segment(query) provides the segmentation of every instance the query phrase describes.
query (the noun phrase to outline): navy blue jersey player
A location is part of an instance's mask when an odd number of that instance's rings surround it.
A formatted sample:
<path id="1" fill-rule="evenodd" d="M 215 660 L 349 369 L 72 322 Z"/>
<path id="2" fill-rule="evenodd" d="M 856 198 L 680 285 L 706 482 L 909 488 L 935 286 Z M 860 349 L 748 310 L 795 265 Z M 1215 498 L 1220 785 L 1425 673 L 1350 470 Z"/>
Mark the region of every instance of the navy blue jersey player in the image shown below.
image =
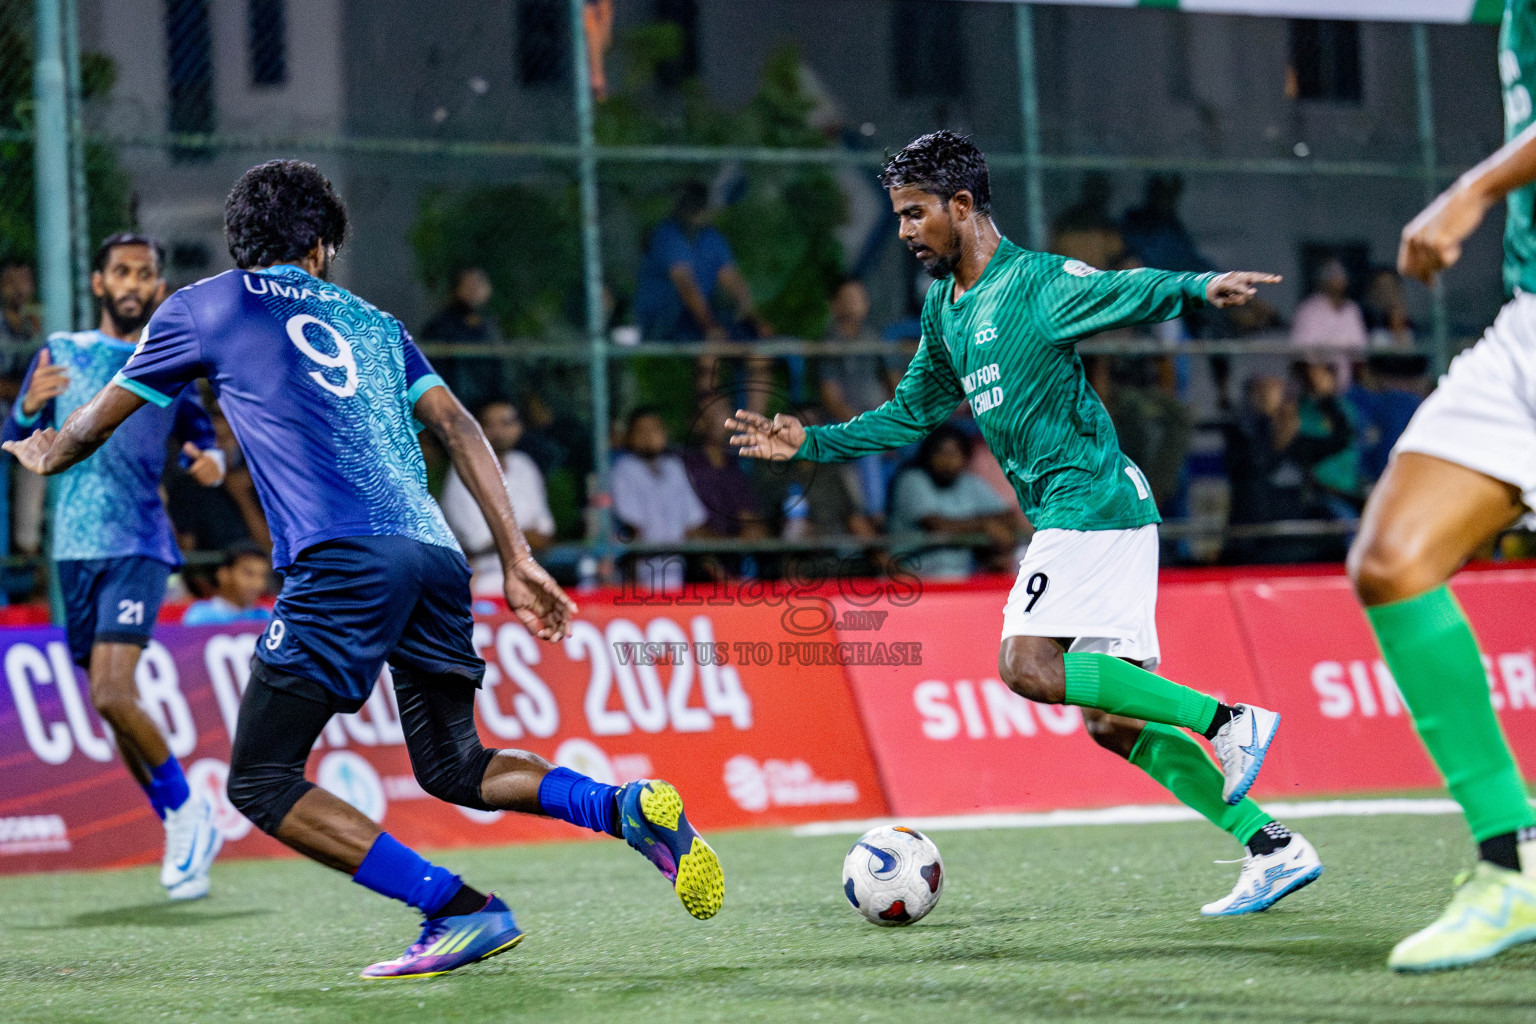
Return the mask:
<path id="1" fill-rule="evenodd" d="M 485 667 L 473 648 L 468 566 L 427 487 L 417 430 L 433 431 L 486 516 L 504 566 L 506 600 L 523 623 L 543 640 L 564 637 L 577 608 L 532 558 L 511 511 L 497 463 L 478 425 L 450 392 L 397 320 L 325 279 L 346 231 L 346 209 L 315 166 L 297 161 L 275 161 L 252 168 L 234 186 L 225 208 L 226 233 L 237 268 L 177 292 L 156 313 L 143 344 L 109 385 L 60 427 L 5 446 L 31 469 L 56 474 L 83 460 L 140 408 L 168 408 L 181 388 L 198 376 L 209 379 L 245 455 L 273 536 L 275 565 L 286 577 L 241 703 L 228 778 L 230 798 L 257 826 L 302 853 L 422 912 L 424 930 L 402 956 L 366 968 L 365 978 L 439 974 L 509 949 L 522 938 L 509 907 L 417 855 L 349 805 L 304 779 L 305 758 L 332 714 L 360 708 L 385 662 L 390 664 L 413 771 L 427 793 L 462 806 L 549 815 L 627 840 L 660 868 L 689 912 L 702 920 L 719 911 L 725 886 L 717 857 L 686 819 L 676 789 L 660 780 L 609 787 L 523 751 L 486 749 L 474 725 L 474 694 Z"/>
<path id="2" fill-rule="evenodd" d="M 173 402 L 124 424 L 103 444 L 96 457 L 59 475 L 51 487 L 52 554 L 66 612 L 66 633 L 73 660 L 88 671 L 93 705 L 111 728 L 123 760 L 164 822 L 167 836 L 160 880 L 173 900 L 198 899 L 209 892 L 209 868 L 222 845 L 207 798 L 191 793 L 182 769 L 156 724 L 139 705 L 134 671 L 149 640 L 169 575 L 182 561 L 158 490 L 172 441 L 181 451 L 181 462 L 201 484 L 216 485 L 223 479 L 223 455 L 215 448 L 213 427 L 193 388 L 177 388 Z M 148 236 L 117 234 L 106 239 L 96 253 L 91 282 L 102 309 L 97 330 L 52 335 L 30 364 L 19 399 L 4 424 L 3 438 L 17 440 L 39 427 L 54 427 L 98 393 L 128 361 L 152 312 L 163 282 L 161 244 Z"/>

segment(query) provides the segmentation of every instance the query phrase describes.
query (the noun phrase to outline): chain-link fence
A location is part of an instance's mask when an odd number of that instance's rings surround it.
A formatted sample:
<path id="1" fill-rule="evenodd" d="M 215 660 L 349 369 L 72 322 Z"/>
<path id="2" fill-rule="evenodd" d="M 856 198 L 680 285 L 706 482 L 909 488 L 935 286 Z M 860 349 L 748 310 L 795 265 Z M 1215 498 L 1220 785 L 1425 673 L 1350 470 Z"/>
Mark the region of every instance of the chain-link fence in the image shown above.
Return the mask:
<path id="1" fill-rule="evenodd" d="M 1146 470 L 1166 516 L 1167 558 L 1187 562 L 1337 558 L 1383 452 L 1383 436 L 1456 346 L 1477 334 L 1501 303 L 1497 233 L 1484 230 L 1438 294 L 1391 273 L 1398 229 L 1452 176 L 1501 141 L 1493 28 L 1250 18 L 1152 10 L 925 0 L 765 0 L 751 5 L 679 0 L 469 0 L 453 4 L 366 0 L 0 0 L 0 247 L 7 262 L 6 337 L 95 323 L 87 266 L 95 241 L 125 225 L 163 237 L 172 288 L 231 267 L 222 236 L 222 198 L 243 169 L 274 156 L 315 160 L 347 200 L 353 225 L 335 280 L 402 318 L 471 408 L 505 399 L 519 418 L 503 425 L 545 481 L 544 558 L 569 580 L 660 550 L 685 551 L 690 573 L 781 573 L 789 550 L 832 552 L 874 572 L 923 536 L 891 504 L 892 483 L 915 453 L 812 473 L 795 464 L 741 474 L 722 448 L 717 412 L 743 405 L 831 423 L 879 403 L 914 346 L 924 278 L 898 241 L 876 173 L 885 153 L 940 125 L 968 132 L 990 156 L 998 226 L 1012 238 L 1102 267 L 1255 268 L 1286 275 L 1258 308 L 1089 341 L 1081 348 L 1128 451 Z M 654 425 L 682 447 L 705 521 L 662 539 L 615 503 L 611 454 Z M 1300 465 L 1301 484 L 1276 493 L 1237 460 L 1275 391 L 1308 432 L 1348 434 L 1329 466 Z M 185 512 L 169 479 L 178 529 L 190 548 L 215 549 L 246 529 L 237 502 Z M 1330 291 L 1360 319 L 1348 337 L 1329 337 L 1341 319 L 1306 316 L 1303 304 Z M 13 481 L 12 538 L 34 551 L 23 503 L 37 498 Z M 1307 360 L 1292 340 L 1357 344 L 1348 357 Z M 996 535 L 965 538 L 1005 561 Z M 442 487 L 447 461 L 429 449 L 434 485 Z M 32 267 L 41 270 L 41 299 L 23 293 Z M 980 452 L 970 468 L 1002 481 Z"/>

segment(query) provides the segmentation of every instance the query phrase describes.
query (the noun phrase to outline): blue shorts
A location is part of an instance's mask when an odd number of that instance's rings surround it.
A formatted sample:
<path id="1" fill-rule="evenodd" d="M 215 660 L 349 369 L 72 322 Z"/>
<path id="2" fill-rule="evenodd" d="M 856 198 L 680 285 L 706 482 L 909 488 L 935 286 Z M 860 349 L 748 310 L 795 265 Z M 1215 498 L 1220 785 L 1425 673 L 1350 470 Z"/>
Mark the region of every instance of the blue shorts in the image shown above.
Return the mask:
<path id="1" fill-rule="evenodd" d="M 330 696 L 334 710 L 355 711 L 365 703 L 386 661 L 395 669 L 425 679 L 446 677 L 479 685 L 486 666 L 473 647 L 469 568 L 463 555 L 455 550 L 396 536 L 361 536 L 328 541 L 304 550 L 286 570 L 271 622 L 257 644 L 256 657 L 276 671 L 279 689 L 285 676 L 307 691 L 318 682 Z"/>
<path id="2" fill-rule="evenodd" d="M 164 562 L 144 555 L 113 558 L 57 561 L 55 565 L 66 615 L 66 634 L 72 658 L 77 665 L 88 669 L 93 646 L 98 643 L 128 643 L 143 647 L 148 645 L 172 567 Z"/>

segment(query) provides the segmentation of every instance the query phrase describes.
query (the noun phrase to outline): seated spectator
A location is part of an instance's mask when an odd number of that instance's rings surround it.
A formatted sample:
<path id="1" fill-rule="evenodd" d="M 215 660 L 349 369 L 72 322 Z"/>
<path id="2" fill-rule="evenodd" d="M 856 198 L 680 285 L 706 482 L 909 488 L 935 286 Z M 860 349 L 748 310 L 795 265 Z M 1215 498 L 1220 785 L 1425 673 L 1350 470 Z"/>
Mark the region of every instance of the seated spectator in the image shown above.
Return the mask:
<path id="1" fill-rule="evenodd" d="M 1368 340 L 1372 349 L 1412 349 L 1414 342 L 1414 330 L 1407 313 L 1401 278 L 1393 268 L 1382 266 L 1372 270 L 1362 306 L 1364 321 L 1369 334 Z"/>
<path id="2" fill-rule="evenodd" d="M 625 450 L 614 460 L 611 477 L 613 507 L 621 540 L 667 544 L 708 536 L 708 511 L 694 491 L 682 459 L 669 451 L 670 441 L 666 425 L 656 407 L 641 406 L 630 413 L 624 436 Z M 685 561 L 680 555 L 640 556 L 634 566 L 638 586 L 651 592 L 670 593 L 683 587 Z"/>
<path id="3" fill-rule="evenodd" d="M 1350 389 L 1345 397 L 1352 407 L 1359 434 L 1359 472 L 1364 483 L 1373 484 L 1385 470 L 1393 447 L 1429 390 L 1427 375 L 1428 360 L 1425 356 L 1391 353 L 1373 353 L 1367 361 L 1366 372 Z"/>
<path id="4" fill-rule="evenodd" d="M 1338 348 L 1361 353 L 1367 346 L 1367 335 L 1361 308 L 1349 297 L 1350 283 L 1347 271 L 1342 262 L 1336 259 L 1329 259 L 1319 267 L 1316 278 L 1316 290 L 1298 305 L 1293 319 L 1290 340 L 1298 346 Z M 1343 356 L 1335 361 L 1341 387 L 1347 389 L 1351 380 L 1349 356 Z"/>
<path id="5" fill-rule="evenodd" d="M 695 443 L 683 452 L 683 461 L 692 490 L 702 501 L 707 513 L 706 526 L 710 535 L 727 538 L 759 539 L 767 536 L 767 527 L 749 478 L 736 451 L 727 444 L 730 432 L 723 424 L 733 411 L 724 397 L 717 397 L 706 404 L 695 425 Z"/>
<path id="6" fill-rule="evenodd" d="M 1157 379 L 1157 366 L 1149 359 L 1096 356 L 1085 360 L 1090 382 L 1108 411 L 1123 452 L 1143 470 L 1160 510 L 1165 510 L 1179 492 L 1185 458 L 1193 429 L 1193 421 L 1189 408 L 1170 393 L 1171 389 Z"/>
<path id="7" fill-rule="evenodd" d="M 36 282 L 32 266 L 27 262 L 15 259 L 7 259 L 0 263 L 0 341 L 18 344 L 30 343 L 38 339 L 41 329 L 41 323 L 36 308 Z M 22 364 L 23 372 L 27 362 L 23 360 Z"/>
<path id="8" fill-rule="evenodd" d="M 902 371 L 904 361 L 876 354 L 850 354 L 823 358 L 817 361 L 818 397 L 831 422 L 841 423 L 880 406 L 891 398 Z M 883 340 L 868 324 L 871 305 L 868 289 L 860 279 L 848 277 L 835 282 L 829 297 L 832 321 L 827 342 L 869 343 Z M 886 501 L 883 455 L 876 453 L 853 461 L 861 491 L 861 502 L 866 515 L 882 517 Z"/>
<path id="9" fill-rule="evenodd" d="M 1343 401 L 1335 367 L 1331 362 L 1316 359 L 1293 364 L 1293 371 L 1300 388 L 1298 403 L 1298 437 L 1329 443 L 1340 437 L 1345 438 L 1345 446 L 1313 463 L 1309 473 L 1318 490 L 1318 495 L 1335 519 L 1352 519 L 1358 516 L 1364 497 L 1359 471 L 1358 432 L 1350 403 Z"/>
<path id="10" fill-rule="evenodd" d="M 495 291 L 484 268 L 470 267 L 457 271 L 452 278 L 452 287 L 448 304 L 423 325 L 421 341 L 425 343 L 491 344 L 503 341 L 499 326 L 488 310 Z M 520 382 L 502 357 L 485 357 L 469 355 L 454 355 L 434 359 L 434 367 L 450 388 L 469 408 L 476 408 L 494 396 L 515 393 Z"/>
<path id="11" fill-rule="evenodd" d="M 1298 520 L 1330 520 L 1330 512 L 1318 495 L 1311 471 L 1315 465 L 1349 446 L 1350 434 L 1342 414 L 1327 421 L 1332 430 L 1324 436 L 1301 436 L 1301 411 L 1296 397 L 1288 392 L 1284 380 L 1271 375 L 1258 375 L 1248 381 L 1243 411 L 1226 428 L 1226 461 L 1231 485 L 1230 524 L 1236 526 Z M 1274 563 L 1324 561 L 1342 558 L 1344 545 L 1338 537 L 1265 537 L 1230 539 L 1224 549 L 1225 560 L 1240 563 Z"/>
<path id="12" fill-rule="evenodd" d="M 861 486 L 853 462 L 817 463 L 793 461 L 788 463 L 754 464 L 752 480 L 759 506 L 767 512 L 772 534 L 780 536 L 815 538 L 850 536 L 861 539 L 878 538 L 879 531 L 872 517 L 865 513 Z M 829 420 L 824 410 L 811 405 L 800 412 L 805 425 L 825 425 Z"/>
<path id="13" fill-rule="evenodd" d="M 1178 209 L 1184 186 L 1183 177 L 1176 173 L 1155 173 L 1147 177 L 1142 205 L 1126 211 L 1121 221 L 1120 232 L 1127 247 L 1138 254 L 1147 266 L 1169 271 L 1206 272 L 1216 269 L 1200 251 L 1193 237 L 1182 221 Z"/>
<path id="14" fill-rule="evenodd" d="M 1010 507 L 985 481 L 965 470 L 972 453 L 972 441 L 960 428 L 945 423 L 921 443 L 914 465 L 896 477 L 892 489 L 890 520 L 892 534 L 919 531 L 933 535 L 986 534 L 991 543 L 984 549 L 988 568 L 1002 568 L 1011 557 L 1016 537 Z M 967 578 L 976 568 L 974 552 L 968 547 L 941 546 L 920 551 L 913 560 L 913 568 L 921 577 L 938 580 Z"/>
<path id="15" fill-rule="evenodd" d="M 495 292 L 485 269 L 469 266 L 458 271 L 453 276 L 449 304 L 429 320 L 422 329 L 423 340 L 433 342 L 474 343 L 489 343 L 501 340 L 499 328 L 486 311 Z"/>
<path id="16" fill-rule="evenodd" d="M 1090 171 L 1083 176 L 1079 198 L 1053 221 L 1051 229 L 1050 252 L 1078 260 L 1096 268 L 1108 270 L 1125 249 L 1125 244 L 1118 226 L 1108 209 L 1113 190 L 1111 177 L 1104 172 Z"/>
<path id="17" fill-rule="evenodd" d="M 265 622 L 271 619 L 271 610 L 258 603 L 268 592 L 271 572 L 269 555 L 254 544 L 248 542 L 231 546 L 226 552 L 223 562 L 216 571 L 216 590 L 213 596 L 192 603 L 185 611 L 182 622 L 186 626 L 219 625 L 241 622 Z"/>
<path id="18" fill-rule="evenodd" d="M 723 234 L 708 223 L 708 188 L 697 181 L 683 184 L 671 216 L 656 227 L 650 237 L 640 270 L 635 300 L 635 316 L 644 338 L 658 341 L 739 340 L 772 336 L 774 328 L 757 312 L 750 288 L 738 269 L 733 252 Z M 715 389 L 718 359 L 706 355 L 698 364 L 695 387 L 702 393 Z M 752 360 L 749 369 L 751 397 L 766 400 L 767 360 Z M 721 319 L 724 300 L 728 299 L 735 319 Z"/>
<path id="19" fill-rule="evenodd" d="M 477 417 L 501 469 L 506 491 L 515 518 L 535 555 L 549 547 L 553 540 L 554 522 L 548 503 L 543 476 L 530 456 L 515 449 L 524 429 L 517 408 L 507 400 L 490 400 L 479 408 Z M 472 494 L 454 469 L 449 469 L 440 501 L 445 518 L 463 548 L 473 573 L 471 588 L 473 593 L 494 595 L 502 592 L 502 566 L 490 528 Z"/>

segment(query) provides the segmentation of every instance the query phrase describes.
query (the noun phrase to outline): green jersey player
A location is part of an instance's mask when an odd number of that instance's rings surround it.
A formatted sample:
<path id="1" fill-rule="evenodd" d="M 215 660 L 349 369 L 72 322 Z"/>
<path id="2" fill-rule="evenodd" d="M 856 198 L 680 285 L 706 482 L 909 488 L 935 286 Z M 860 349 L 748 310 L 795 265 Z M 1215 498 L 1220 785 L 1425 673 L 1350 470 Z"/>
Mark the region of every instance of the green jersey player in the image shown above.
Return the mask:
<path id="1" fill-rule="evenodd" d="M 1089 734 L 1102 746 L 1142 768 L 1184 802 L 1248 846 L 1244 867 L 1233 893 L 1202 908 L 1208 916 L 1260 912 L 1321 875 L 1322 866 L 1314 848 L 1245 798 L 1278 727 L 1278 714 L 1247 704 L 1230 705 L 1151 673 L 1160 658 L 1155 621 L 1159 516 L 1144 475 L 1121 451 L 1108 414 L 1088 383 L 1074 344 L 1086 336 L 1115 327 L 1168 320 L 1197 305 L 1241 305 L 1273 274 L 1184 274 L 1145 270 L 1106 274 L 1075 260 L 1023 250 L 1000 235 L 990 215 L 990 187 L 985 158 L 968 139 L 941 130 L 915 140 L 890 161 L 882 176 L 909 248 L 936 280 L 924 302 L 921 346 L 889 402 L 842 425 L 808 428 L 789 415 L 767 418 L 742 411 L 729 422 L 742 455 L 767 459 L 845 460 L 917 441 L 944 422 L 961 401 L 968 401 L 982 436 L 1000 462 L 1035 530 L 1004 610 L 999 674 L 1014 691 L 1032 700 L 1081 706 Z M 1212 740 L 1221 768 L 1210 759 L 1186 729 Z"/>
<path id="2" fill-rule="evenodd" d="M 1504 93 L 1506 145 L 1460 178 L 1403 229 L 1398 269 L 1428 283 L 1458 260 L 1462 244 L 1497 202 L 1506 201 L 1504 280 L 1511 298 L 1479 342 L 1457 358 L 1394 447 L 1392 460 L 1367 504 L 1348 562 L 1351 578 L 1417 730 L 1463 812 L 1479 848 L 1479 862 L 1461 883 L 1442 918 L 1396 945 L 1387 962 L 1396 970 L 1434 970 L 1484 960 L 1515 944 L 1536 940 L 1536 822 L 1522 778 L 1494 713 L 1479 644 L 1446 582 L 1476 551 L 1522 519 L 1536 527 L 1536 224 L 1536 130 L 1531 91 L 1536 85 L 1536 0 L 1508 0 L 1502 24 L 1498 58 Z"/>

